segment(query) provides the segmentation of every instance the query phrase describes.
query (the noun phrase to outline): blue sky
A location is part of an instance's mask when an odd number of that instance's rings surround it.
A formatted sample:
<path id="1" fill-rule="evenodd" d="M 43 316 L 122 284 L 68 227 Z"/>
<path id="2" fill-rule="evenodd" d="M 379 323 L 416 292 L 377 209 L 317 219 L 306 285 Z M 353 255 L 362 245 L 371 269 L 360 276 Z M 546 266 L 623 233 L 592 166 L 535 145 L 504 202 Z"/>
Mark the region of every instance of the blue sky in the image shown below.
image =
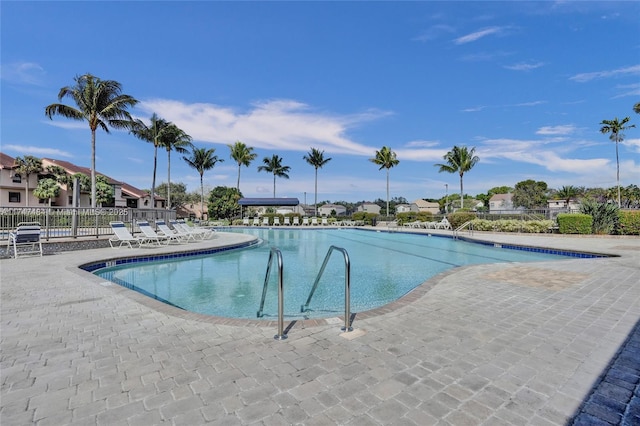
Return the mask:
<path id="1" fill-rule="evenodd" d="M 528 179 L 543 180 L 552 188 L 564 186 L 611 187 L 616 185 L 615 144 L 599 132 L 601 120 L 628 117 L 640 127 L 640 116 L 631 109 L 640 99 L 640 2 L 101 2 L 1 2 L 1 151 L 13 156 L 30 155 L 55 158 L 90 167 L 90 134 L 87 122 L 75 122 L 61 117 L 45 118 L 44 107 L 56 102 L 59 88 L 73 84 L 74 76 L 89 72 L 101 78 L 121 82 L 124 92 L 141 101 L 131 113 L 147 122 L 152 113 L 173 122 L 192 136 L 197 147 L 213 147 L 224 161 L 205 174 L 205 186 L 236 186 L 237 166 L 229 157 L 227 145 L 239 140 L 254 148 L 259 158 L 241 173 L 241 192 L 248 197 L 272 196 L 273 176 L 256 170 L 262 159 L 277 153 L 290 168 L 290 179 L 277 179 L 276 196 L 313 200 L 315 170 L 301 158 L 314 146 L 333 159 L 319 171 L 318 200 L 354 201 L 386 199 L 385 171 L 368 161 L 384 144 L 394 149 L 401 163 L 390 171 L 391 197 L 436 198 L 459 191 L 459 176 L 440 172 L 434 165 L 455 145 L 474 146 L 481 161 L 464 177 L 465 193 L 475 194 Z M 141 188 L 151 188 L 154 147 L 122 131 L 97 134 L 97 171 Z M 621 184 L 640 184 L 640 128 L 628 130 L 619 150 Z M 199 189 L 199 175 L 173 152 L 170 180 L 187 184 L 189 191 Z M 157 182 L 166 182 L 167 166 L 166 152 L 159 152 Z"/>

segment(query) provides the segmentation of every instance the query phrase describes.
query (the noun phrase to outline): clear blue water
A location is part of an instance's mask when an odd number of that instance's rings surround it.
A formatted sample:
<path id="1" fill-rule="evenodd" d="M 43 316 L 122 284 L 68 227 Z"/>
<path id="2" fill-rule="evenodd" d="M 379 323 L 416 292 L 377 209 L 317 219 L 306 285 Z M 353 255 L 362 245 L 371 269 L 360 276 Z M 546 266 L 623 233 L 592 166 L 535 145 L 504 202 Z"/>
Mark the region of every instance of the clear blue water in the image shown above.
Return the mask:
<path id="1" fill-rule="evenodd" d="M 313 311 L 302 316 L 300 309 L 305 302 L 328 250 L 332 244 L 347 250 L 351 265 L 351 312 L 358 312 L 381 306 L 396 300 L 436 274 L 455 267 L 473 264 L 508 262 L 529 262 L 563 258 L 555 255 L 499 248 L 445 238 L 411 234 L 363 231 L 352 229 L 306 230 L 253 228 L 240 231 L 262 238 L 266 242 L 258 247 L 204 256 L 196 256 L 167 261 L 131 264 L 101 269 L 94 273 L 104 278 L 137 289 L 189 311 L 223 317 L 255 319 L 259 306 L 271 247 L 278 247 L 282 253 L 284 268 L 284 310 L 286 318 L 319 317 L 333 317 L 344 313 L 345 262 L 342 253 L 334 251 L 309 307 Z M 277 269 L 275 261 L 269 281 L 263 319 L 277 319 Z"/>

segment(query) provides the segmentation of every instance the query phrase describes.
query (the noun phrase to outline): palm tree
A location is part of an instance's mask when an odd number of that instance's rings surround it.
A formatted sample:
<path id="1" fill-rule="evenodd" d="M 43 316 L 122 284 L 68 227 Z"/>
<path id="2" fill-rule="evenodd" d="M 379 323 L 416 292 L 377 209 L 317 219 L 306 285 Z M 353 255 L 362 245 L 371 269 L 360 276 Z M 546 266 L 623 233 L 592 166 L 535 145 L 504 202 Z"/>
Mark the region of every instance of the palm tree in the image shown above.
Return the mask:
<path id="1" fill-rule="evenodd" d="M 196 148 L 194 147 L 191 154 L 191 157 L 182 156 L 189 166 L 197 170 L 200 175 L 201 191 L 201 215 L 204 215 L 204 195 L 203 178 L 204 172 L 211 169 L 219 162 L 224 162 L 224 160 L 215 155 L 215 148 L 205 149 L 207 148 Z"/>
<path id="2" fill-rule="evenodd" d="M 315 212 L 315 216 L 317 216 L 317 185 L 318 169 L 323 167 L 327 163 L 332 159 L 330 158 L 324 158 L 324 152 L 312 147 L 310 151 L 302 158 L 315 168 L 315 196 L 314 200 Z"/>
<path id="3" fill-rule="evenodd" d="M 640 102 L 639 102 L 635 104 L 633 108 L 635 113 L 636 113 L 640 114 Z"/>
<path id="4" fill-rule="evenodd" d="M 134 120 L 130 133 L 142 140 L 154 144 L 154 153 L 153 174 L 151 192 L 151 208 L 155 210 L 155 193 L 157 165 L 157 151 L 158 147 L 162 146 L 162 139 L 164 134 L 172 123 L 160 118 L 154 113 L 150 119 L 150 125 L 148 126 L 141 120 Z"/>
<path id="5" fill-rule="evenodd" d="M 439 167 L 439 172 L 458 173 L 460 177 L 460 207 L 463 208 L 464 203 L 463 180 L 463 175 L 474 167 L 479 162 L 479 157 L 475 155 L 475 146 L 470 150 L 465 146 L 459 147 L 454 145 L 453 149 L 443 156 L 443 159 L 446 160 L 446 164 L 435 164 L 435 166 Z"/>
<path id="6" fill-rule="evenodd" d="M 17 157 L 14 162 L 14 169 L 16 173 L 20 174 L 21 178 L 25 178 L 25 192 L 26 206 L 29 207 L 29 179 L 30 175 L 40 173 L 43 169 L 42 164 L 42 160 L 33 156 L 27 155 L 23 157 Z"/>
<path id="7" fill-rule="evenodd" d="M 618 143 L 624 139 L 623 131 L 636 126 L 634 125 L 626 125 L 629 121 L 631 117 L 626 117 L 620 122 L 617 117 L 612 120 L 604 120 L 600 123 L 602 126 L 600 130 L 603 134 L 611 133 L 610 140 L 614 141 L 616 145 L 617 178 L 617 202 L 619 209 L 621 206 L 621 198 L 619 176 L 619 164 Z"/>
<path id="8" fill-rule="evenodd" d="M 577 187 L 570 185 L 568 186 L 563 186 L 557 191 L 555 195 L 561 199 L 565 200 L 567 211 L 569 208 L 569 203 L 571 199 L 577 197 L 580 192 L 579 188 L 575 188 Z"/>
<path id="9" fill-rule="evenodd" d="M 374 158 L 368 159 L 375 164 L 380 166 L 379 170 L 386 169 L 386 192 L 387 196 L 386 203 L 386 215 L 389 216 L 389 180 L 390 168 L 394 167 L 399 164 L 399 160 L 397 158 L 396 153 L 386 146 L 383 146 L 380 151 L 376 151 Z"/>
<path id="10" fill-rule="evenodd" d="M 45 115 L 51 119 L 53 115 L 58 115 L 75 120 L 88 121 L 91 132 L 91 207 L 96 208 L 96 169 L 95 164 L 96 150 L 95 146 L 96 138 L 96 131 L 99 127 L 109 134 L 109 127 L 117 129 L 129 129 L 133 120 L 126 108 L 135 106 L 139 101 L 128 95 L 122 94 L 121 84 L 112 80 L 102 80 L 90 74 L 75 77 L 76 85 L 62 87 L 57 97 L 59 101 L 68 96 L 73 99 L 78 108 L 58 103 L 52 104 L 45 108 Z"/>
<path id="11" fill-rule="evenodd" d="M 252 152 L 254 148 L 248 147 L 241 141 L 237 141 L 232 145 L 227 145 L 230 150 L 230 157 L 237 162 L 238 166 L 237 190 L 240 192 L 239 183 L 240 185 L 240 173 L 242 164 L 247 168 L 251 163 L 257 156 L 257 154 Z"/>
<path id="12" fill-rule="evenodd" d="M 276 198 L 276 177 L 280 177 L 284 178 L 289 179 L 288 173 L 291 167 L 282 165 L 282 158 L 275 154 L 271 158 L 267 157 L 263 158 L 263 165 L 258 167 L 258 171 L 265 171 L 273 174 L 274 178 L 274 184 L 273 198 Z"/>
<path id="13" fill-rule="evenodd" d="M 171 151 L 174 150 L 178 153 L 183 154 L 189 152 L 189 149 L 193 148 L 192 138 L 182 130 L 172 123 L 170 123 L 160 140 L 160 145 L 166 148 L 168 161 L 167 168 L 167 178 L 168 182 L 167 187 L 167 208 L 172 209 L 171 198 L 171 182 L 170 178 L 171 162 Z"/>

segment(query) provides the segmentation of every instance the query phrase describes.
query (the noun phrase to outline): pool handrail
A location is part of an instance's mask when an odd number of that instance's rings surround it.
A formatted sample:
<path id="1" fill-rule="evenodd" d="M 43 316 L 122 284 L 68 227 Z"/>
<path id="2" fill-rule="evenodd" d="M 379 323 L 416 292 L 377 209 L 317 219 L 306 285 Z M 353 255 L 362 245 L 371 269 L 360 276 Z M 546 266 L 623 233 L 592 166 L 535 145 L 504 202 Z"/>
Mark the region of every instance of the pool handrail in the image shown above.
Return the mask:
<path id="1" fill-rule="evenodd" d="M 336 250 L 342 252 L 345 263 L 345 311 L 344 326 L 340 329 L 345 332 L 349 332 L 353 330 L 350 323 L 350 261 L 348 253 L 346 249 L 332 245 L 328 250 L 319 272 L 317 275 L 309 295 L 305 304 L 301 306 L 301 312 L 305 312 L 309 310 L 309 305 L 318 285 L 322 275 L 333 251 Z"/>
<path id="2" fill-rule="evenodd" d="M 272 247 L 270 251 L 266 273 L 264 282 L 262 295 L 259 309 L 257 312 L 257 317 L 260 318 L 263 316 L 263 311 L 271 269 L 274 257 L 275 256 L 277 260 L 278 272 L 278 333 L 273 338 L 277 340 L 283 340 L 287 338 L 287 336 L 284 332 L 284 318 L 283 279 L 283 263 L 281 251 L 277 247 Z"/>

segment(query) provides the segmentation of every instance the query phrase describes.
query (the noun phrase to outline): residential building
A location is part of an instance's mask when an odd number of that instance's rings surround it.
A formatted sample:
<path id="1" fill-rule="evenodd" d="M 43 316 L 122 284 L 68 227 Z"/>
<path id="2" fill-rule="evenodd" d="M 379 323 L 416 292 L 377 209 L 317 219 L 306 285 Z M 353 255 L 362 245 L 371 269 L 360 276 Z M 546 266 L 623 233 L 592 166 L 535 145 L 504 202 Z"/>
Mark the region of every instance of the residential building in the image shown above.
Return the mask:
<path id="1" fill-rule="evenodd" d="M 347 208 L 344 206 L 336 204 L 325 204 L 318 208 L 318 216 L 331 216 L 334 211 L 337 216 L 344 216 L 347 212 Z"/>
<path id="2" fill-rule="evenodd" d="M 493 214 L 508 214 L 515 213 L 519 212 L 523 210 L 522 208 L 515 208 L 512 201 L 513 194 L 511 192 L 506 194 L 495 194 L 490 198 L 489 203 L 489 212 Z"/>
<path id="3" fill-rule="evenodd" d="M 411 205 L 407 204 L 398 204 L 395 206 L 396 212 L 396 214 L 401 213 L 407 213 L 411 211 Z"/>
<path id="4" fill-rule="evenodd" d="M 372 203 L 362 203 L 357 207 L 357 211 L 360 212 L 371 213 L 379 215 L 381 210 L 381 207 L 376 204 Z"/>
<path id="5" fill-rule="evenodd" d="M 580 203 L 576 200 L 570 198 L 568 204 L 566 199 L 555 199 L 553 200 L 548 200 L 547 203 L 549 209 L 554 210 L 561 210 L 578 211 L 580 208 Z"/>
<path id="6" fill-rule="evenodd" d="M 435 202 L 431 202 L 421 199 L 417 199 L 412 202 L 410 207 L 411 211 L 416 212 L 430 212 L 433 214 L 438 214 L 440 211 L 440 207 L 439 203 Z"/>
<path id="7" fill-rule="evenodd" d="M 15 171 L 15 158 L 0 152 L 0 206 L 9 207 L 24 207 L 28 205 L 32 207 L 40 206 L 40 200 L 33 195 L 33 189 L 37 186 L 38 176 L 35 174 L 30 175 L 28 184 L 29 188 L 29 192 L 27 194 L 26 183 L 26 177 L 21 175 Z M 29 198 L 27 204 L 27 197 Z"/>

